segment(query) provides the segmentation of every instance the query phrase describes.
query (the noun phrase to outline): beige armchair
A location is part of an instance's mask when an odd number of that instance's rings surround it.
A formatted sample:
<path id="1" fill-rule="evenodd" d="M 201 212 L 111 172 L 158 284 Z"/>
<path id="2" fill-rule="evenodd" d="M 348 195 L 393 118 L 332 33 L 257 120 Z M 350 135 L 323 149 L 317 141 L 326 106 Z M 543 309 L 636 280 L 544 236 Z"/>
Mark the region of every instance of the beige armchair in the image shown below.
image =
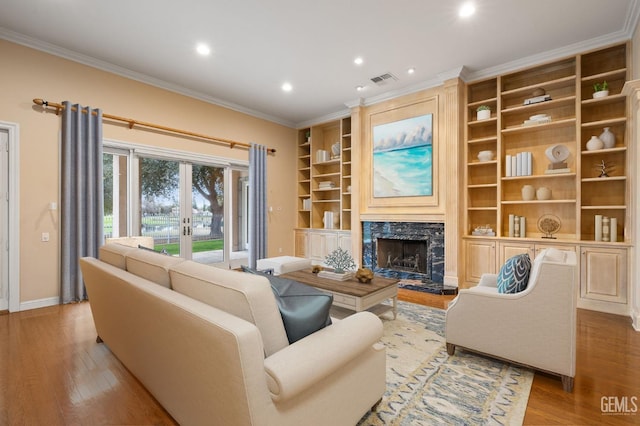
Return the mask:
<path id="1" fill-rule="evenodd" d="M 476 287 L 461 290 L 456 298 L 449 304 L 446 314 L 446 342 L 449 355 L 454 355 L 457 346 L 561 376 L 564 391 L 572 392 L 575 374 L 576 352 L 576 294 L 578 277 L 575 252 L 548 249 L 542 251 L 533 261 L 526 290 L 513 294 L 499 294 L 497 288 L 497 274 L 484 274 Z"/>

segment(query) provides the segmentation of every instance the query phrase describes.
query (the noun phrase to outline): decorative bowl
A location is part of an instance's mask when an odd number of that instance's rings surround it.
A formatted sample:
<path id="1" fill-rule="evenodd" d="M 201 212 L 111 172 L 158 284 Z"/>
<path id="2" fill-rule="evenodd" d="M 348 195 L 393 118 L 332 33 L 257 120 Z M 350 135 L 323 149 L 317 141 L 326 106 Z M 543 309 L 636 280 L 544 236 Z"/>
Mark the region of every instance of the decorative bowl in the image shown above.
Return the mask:
<path id="1" fill-rule="evenodd" d="M 486 151 L 481 151 L 479 152 L 477 157 L 481 162 L 485 162 L 490 161 L 493 159 L 493 152 L 489 150 L 484 150 Z"/>

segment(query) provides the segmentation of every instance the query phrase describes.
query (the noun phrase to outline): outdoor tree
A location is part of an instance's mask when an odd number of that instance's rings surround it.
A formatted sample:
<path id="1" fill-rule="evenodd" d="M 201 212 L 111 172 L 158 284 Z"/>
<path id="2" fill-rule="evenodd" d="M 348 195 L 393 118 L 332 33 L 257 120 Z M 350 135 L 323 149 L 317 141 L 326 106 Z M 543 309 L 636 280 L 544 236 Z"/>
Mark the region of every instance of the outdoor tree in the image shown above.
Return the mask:
<path id="1" fill-rule="evenodd" d="M 212 214 L 211 218 L 210 235 L 217 238 L 222 237 L 222 225 L 224 201 L 224 168 L 199 165 L 193 165 L 192 170 L 192 184 L 195 191 L 208 200 Z"/>

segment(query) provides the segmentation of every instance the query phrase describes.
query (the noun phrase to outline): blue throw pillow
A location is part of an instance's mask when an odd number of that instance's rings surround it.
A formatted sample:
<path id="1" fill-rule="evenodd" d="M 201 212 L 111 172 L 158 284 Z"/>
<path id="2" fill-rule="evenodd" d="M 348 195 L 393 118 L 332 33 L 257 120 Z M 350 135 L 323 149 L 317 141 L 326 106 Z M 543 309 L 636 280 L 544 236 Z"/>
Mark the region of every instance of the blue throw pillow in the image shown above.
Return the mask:
<path id="1" fill-rule="evenodd" d="M 299 282 L 271 275 L 242 265 L 243 272 L 265 276 L 269 280 L 279 308 L 289 343 L 293 343 L 323 328 L 332 324 L 330 311 L 334 297 L 315 288 Z"/>
<path id="2" fill-rule="evenodd" d="M 531 262 L 528 254 L 521 254 L 509 258 L 501 268 L 497 278 L 497 287 L 499 293 L 517 293 L 522 291 L 527 288 L 531 266 Z"/>

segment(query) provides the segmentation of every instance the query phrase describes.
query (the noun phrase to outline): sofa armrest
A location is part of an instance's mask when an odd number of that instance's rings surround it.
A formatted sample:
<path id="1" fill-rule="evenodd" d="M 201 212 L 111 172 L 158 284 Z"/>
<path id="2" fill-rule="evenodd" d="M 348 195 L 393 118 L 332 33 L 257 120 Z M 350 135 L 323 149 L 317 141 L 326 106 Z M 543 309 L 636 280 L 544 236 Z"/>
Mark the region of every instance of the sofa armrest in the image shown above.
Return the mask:
<path id="1" fill-rule="evenodd" d="M 268 387 L 274 401 L 281 402 L 297 395 L 333 373 L 350 361 L 354 359 L 367 350 L 384 350 L 384 346 L 376 343 L 382 338 L 383 328 L 381 320 L 373 314 L 365 311 L 357 313 L 316 332 L 284 348 L 265 359 L 265 369 Z"/>

